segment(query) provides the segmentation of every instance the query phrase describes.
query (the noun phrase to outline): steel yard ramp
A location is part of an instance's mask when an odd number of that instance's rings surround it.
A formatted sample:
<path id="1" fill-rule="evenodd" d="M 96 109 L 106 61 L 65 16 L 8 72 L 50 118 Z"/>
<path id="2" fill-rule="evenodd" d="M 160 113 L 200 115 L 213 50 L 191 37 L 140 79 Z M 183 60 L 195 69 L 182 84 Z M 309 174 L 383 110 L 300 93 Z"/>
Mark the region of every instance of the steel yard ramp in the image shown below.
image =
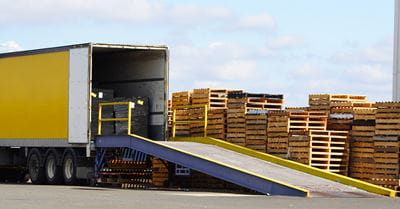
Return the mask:
<path id="1" fill-rule="evenodd" d="M 283 195 L 309 197 L 374 197 L 378 194 L 393 197 L 396 195 L 396 191 L 377 186 L 336 174 L 331 173 L 294 162 L 278 158 L 264 153 L 258 152 L 242 147 L 207 137 L 181 138 L 175 138 L 174 141 L 155 141 L 136 135 L 128 136 L 99 136 L 96 141 L 96 147 L 103 148 L 123 147 L 133 149 L 189 168 L 267 195 Z"/>

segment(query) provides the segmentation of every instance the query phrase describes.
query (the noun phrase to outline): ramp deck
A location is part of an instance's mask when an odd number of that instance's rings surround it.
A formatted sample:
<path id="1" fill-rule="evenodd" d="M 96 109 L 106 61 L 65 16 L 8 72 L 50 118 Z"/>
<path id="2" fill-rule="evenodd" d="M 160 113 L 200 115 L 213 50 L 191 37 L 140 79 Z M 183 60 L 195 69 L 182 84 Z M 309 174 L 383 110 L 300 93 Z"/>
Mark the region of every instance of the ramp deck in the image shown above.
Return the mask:
<path id="1" fill-rule="evenodd" d="M 267 195 L 285 195 L 300 196 L 323 197 L 372 197 L 377 195 L 357 188 L 313 175 L 281 165 L 227 149 L 215 145 L 192 142 L 164 142 L 154 141 L 135 135 L 130 136 L 100 136 L 96 142 L 96 147 L 100 148 L 105 147 L 125 147 L 137 150 L 163 159 L 198 171 Z"/>

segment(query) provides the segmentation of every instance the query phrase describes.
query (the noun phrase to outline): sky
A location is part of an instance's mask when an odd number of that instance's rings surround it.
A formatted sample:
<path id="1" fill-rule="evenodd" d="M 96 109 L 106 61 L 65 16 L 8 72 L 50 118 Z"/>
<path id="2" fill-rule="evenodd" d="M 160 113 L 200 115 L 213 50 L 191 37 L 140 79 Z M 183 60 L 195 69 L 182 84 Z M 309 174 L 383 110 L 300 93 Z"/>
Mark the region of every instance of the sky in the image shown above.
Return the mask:
<path id="1" fill-rule="evenodd" d="M 394 17 L 394 0 L 331 0 L 327 1 L 315 0 L 255 0 L 251 1 L 237 0 L 202 1 L 186 0 L 60 0 L 0 0 L 0 53 L 90 42 L 108 43 L 168 45 L 170 52 L 170 92 L 210 87 L 240 89 L 257 93 L 285 94 L 286 106 L 307 106 L 309 94 L 330 93 L 367 95 L 370 101 L 391 101 Z"/>

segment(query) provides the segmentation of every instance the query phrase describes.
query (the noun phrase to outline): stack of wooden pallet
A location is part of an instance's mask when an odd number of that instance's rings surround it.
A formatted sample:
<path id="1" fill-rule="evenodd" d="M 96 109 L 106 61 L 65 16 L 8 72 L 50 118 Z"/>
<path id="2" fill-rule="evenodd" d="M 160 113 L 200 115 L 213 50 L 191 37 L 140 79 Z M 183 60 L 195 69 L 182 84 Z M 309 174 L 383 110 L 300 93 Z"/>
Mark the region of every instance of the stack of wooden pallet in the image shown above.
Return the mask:
<path id="1" fill-rule="evenodd" d="M 266 153 L 267 132 L 267 115 L 265 114 L 247 114 L 246 117 L 246 147 L 254 150 Z"/>
<path id="2" fill-rule="evenodd" d="M 312 166 L 318 168 L 345 175 L 347 174 L 348 164 L 348 132 L 344 131 L 333 131 L 311 130 L 307 133 L 299 134 L 293 132 L 289 138 L 289 149 L 288 158 L 292 160 Z"/>
<path id="3" fill-rule="evenodd" d="M 152 160 L 152 182 L 153 186 L 160 187 L 167 187 L 169 174 L 168 166 L 168 162 L 163 160 L 159 158 L 153 157 Z"/>
<path id="4" fill-rule="evenodd" d="M 171 105 L 172 111 L 175 111 L 175 117 L 174 119 L 177 123 L 175 127 L 175 135 L 178 136 L 189 136 L 190 134 L 190 125 L 188 124 L 183 124 L 178 122 L 182 122 L 190 120 L 189 119 L 189 110 L 191 109 L 186 108 L 182 108 L 182 107 L 191 105 L 191 92 L 189 91 L 183 91 L 181 92 L 176 92 L 172 93 Z"/>
<path id="5" fill-rule="evenodd" d="M 225 109 L 227 108 L 227 104 L 228 90 L 226 89 L 217 89 L 208 88 L 204 89 L 194 89 L 192 95 L 192 104 L 195 105 L 208 105 L 208 108 L 213 109 L 219 109 L 217 108 Z"/>
<path id="6" fill-rule="evenodd" d="M 272 111 L 268 112 L 267 135 L 267 153 L 277 155 L 283 157 L 287 156 L 288 148 L 289 126 L 289 116 L 288 112 L 284 111 Z"/>
<path id="7" fill-rule="evenodd" d="M 229 92 L 228 98 L 243 98 L 245 102 L 244 102 L 246 113 L 253 110 L 281 110 L 284 103 L 283 95 L 273 94 L 265 94 L 249 93 L 237 91 L 233 91 L 235 92 Z"/>
<path id="8" fill-rule="evenodd" d="M 333 95 L 332 101 L 330 103 L 330 117 L 328 121 L 328 129 L 333 130 L 339 130 L 350 131 L 352 123 L 354 110 L 357 109 L 371 108 L 373 104 L 367 102 L 366 96 L 360 95 L 349 95 L 345 94 L 343 95 Z"/>
<path id="9" fill-rule="evenodd" d="M 212 137 L 218 139 L 225 140 L 226 138 L 226 109 L 221 109 L 217 108 L 219 109 L 211 109 L 207 111 L 207 135 L 208 137 Z M 195 123 L 191 123 L 190 126 L 190 130 L 191 136 L 204 136 L 204 127 L 205 123 L 203 122 L 197 122 Z M 204 115 L 204 108 L 192 108 L 190 111 L 190 116 L 189 116 L 191 120 L 196 120 L 203 121 L 205 120 Z"/>
<path id="10" fill-rule="evenodd" d="M 374 144 L 373 137 L 375 133 L 375 118 L 376 108 L 372 108 L 368 109 L 354 109 L 354 118 L 352 126 L 351 134 L 350 151 L 350 157 L 349 176 L 366 181 L 371 181 L 374 175 Z"/>
<path id="11" fill-rule="evenodd" d="M 246 104 L 246 100 L 247 99 L 243 98 L 230 97 L 229 99 L 228 97 L 228 102 L 227 107 L 228 105 L 227 116 L 227 141 L 238 145 L 245 146 L 246 144 L 246 120 L 245 116 L 246 114 L 246 110 L 245 106 Z"/>
<path id="12" fill-rule="evenodd" d="M 186 106 L 191 104 L 191 97 L 192 93 L 189 91 L 184 91 L 180 92 L 176 92 L 172 93 L 171 105 L 173 109 L 174 108 L 180 106 Z"/>
<path id="13" fill-rule="evenodd" d="M 292 132 L 298 131 L 319 130 L 326 130 L 327 126 L 327 122 L 328 114 L 326 111 L 313 111 L 294 109 L 290 109 L 292 110 L 287 110 L 289 113 L 289 131 Z"/>
<path id="14" fill-rule="evenodd" d="M 375 128 L 374 145 L 375 175 L 374 176 L 373 183 L 388 187 L 394 188 L 399 187 L 399 149 L 400 121 L 400 102 L 380 102 L 376 104 L 377 108 L 376 117 L 376 124 Z"/>
<path id="15" fill-rule="evenodd" d="M 288 141 L 288 159 L 301 163 L 308 165 L 312 164 L 311 163 L 311 149 L 310 138 L 308 132 L 303 132 L 298 131 L 290 133 L 290 135 Z"/>

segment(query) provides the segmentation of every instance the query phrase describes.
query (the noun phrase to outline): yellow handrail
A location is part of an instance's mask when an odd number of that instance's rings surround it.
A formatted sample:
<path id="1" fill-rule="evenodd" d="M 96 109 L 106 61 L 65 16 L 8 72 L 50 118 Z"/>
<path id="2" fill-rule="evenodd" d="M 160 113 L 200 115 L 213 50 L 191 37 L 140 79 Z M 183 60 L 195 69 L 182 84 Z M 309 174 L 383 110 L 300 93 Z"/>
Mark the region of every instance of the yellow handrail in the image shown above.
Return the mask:
<path id="1" fill-rule="evenodd" d="M 131 108 L 134 102 L 102 102 L 104 103 L 99 103 L 98 123 L 98 135 L 102 135 L 102 122 L 107 122 L 122 121 L 126 121 L 128 122 L 127 133 L 129 136 L 131 133 L 131 113 L 132 115 Z M 102 118 L 102 112 L 103 106 L 113 106 L 116 105 L 127 105 L 128 115 L 127 117 L 121 118 Z"/>
<path id="2" fill-rule="evenodd" d="M 176 125 L 179 124 L 187 124 L 200 123 L 204 123 L 204 137 L 207 137 L 207 133 L 208 109 L 208 105 L 186 105 L 184 106 L 177 106 L 173 107 L 172 124 L 172 137 L 175 137 L 176 135 Z M 191 119 L 178 121 L 176 119 L 176 111 L 179 110 L 192 109 L 196 109 L 199 108 L 204 108 L 204 119 L 202 120 L 189 120 Z"/>

